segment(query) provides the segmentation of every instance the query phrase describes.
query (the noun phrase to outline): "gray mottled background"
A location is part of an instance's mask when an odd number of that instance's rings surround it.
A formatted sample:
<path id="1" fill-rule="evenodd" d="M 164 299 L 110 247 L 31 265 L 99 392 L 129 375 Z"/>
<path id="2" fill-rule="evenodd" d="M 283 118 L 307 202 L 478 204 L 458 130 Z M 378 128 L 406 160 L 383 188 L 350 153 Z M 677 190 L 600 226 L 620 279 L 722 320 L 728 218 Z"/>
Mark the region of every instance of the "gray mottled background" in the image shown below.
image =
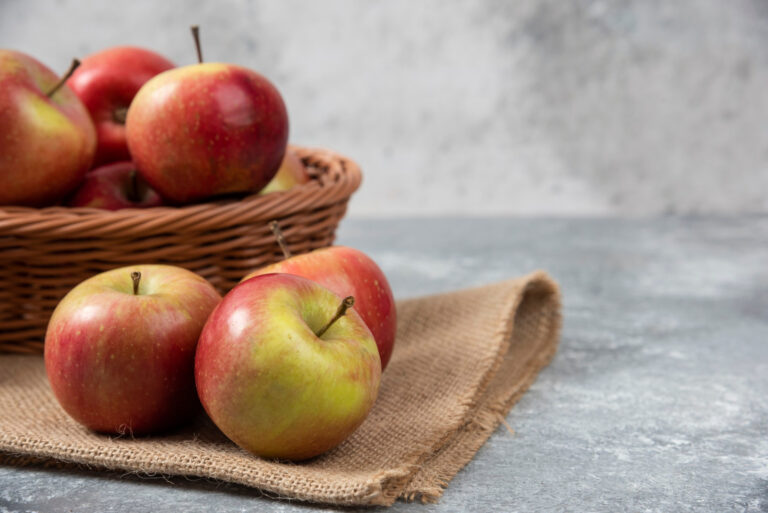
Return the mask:
<path id="1" fill-rule="evenodd" d="M 293 142 L 331 147 L 350 155 L 363 166 L 366 182 L 351 204 L 352 216 L 535 214 L 583 215 L 760 212 L 768 210 L 768 2 L 759 0 L 635 0 L 610 2 L 597 0 L 369 1 L 154 1 L 0 0 L 0 45 L 28 52 L 58 71 L 64 71 L 73 55 L 83 56 L 111 45 L 132 44 L 150 47 L 183 65 L 195 61 L 188 25 L 201 23 L 205 58 L 243 64 L 266 74 L 282 91 L 290 110 Z"/>

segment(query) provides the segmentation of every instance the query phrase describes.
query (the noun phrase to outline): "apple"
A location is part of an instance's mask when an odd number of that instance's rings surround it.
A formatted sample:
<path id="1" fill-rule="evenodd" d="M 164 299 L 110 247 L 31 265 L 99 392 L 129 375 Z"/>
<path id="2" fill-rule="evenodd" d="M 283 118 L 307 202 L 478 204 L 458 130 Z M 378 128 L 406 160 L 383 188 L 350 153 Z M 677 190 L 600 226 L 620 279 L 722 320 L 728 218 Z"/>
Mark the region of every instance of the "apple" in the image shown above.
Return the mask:
<path id="1" fill-rule="evenodd" d="M 154 52 L 141 48 L 129 46 L 121 46 L 107 49 L 84 58 L 80 66 L 68 80 L 67 84 L 83 102 L 90 114 L 97 131 L 97 146 L 94 165 L 99 166 L 106 163 L 131 159 L 126 141 L 125 130 L 126 113 L 131 102 L 142 85 L 155 75 L 175 67 L 168 59 Z"/>
<path id="2" fill-rule="evenodd" d="M 48 68 L 30 56 L 11 50 L 0 50 L 0 205 L 46 206 L 56 202 L 74 189 L 91 166 L 96 145 L 96 133 L 88 112 L 75 94 Z"/>
<path id="3" fill-rule="evenodd" d="M 349 297 L 344 299 L 318 284 L 302 277 L 284 274 L 271 274 L 255 277 L 239 284 L 228 293 L 206 322 L 199 341 L 195 361 L 195 373 L 198 395 L 208 415 L 224 434 L 241 447 L 261 457 L 301 460 L 316 456 L 340 444 L 364 421 L 377 397 L 381 372 L 379 355 L 371 333 L 355 310 L 346 311 L 352 301 Z"/>
<path id="4" fill-rule="evenodd" d="M 289 144 L 280 167 L 275 175 L 272 179 L 260 192 L 260 194 L 267 194 L 273 192 L 286 191 L 297 185 L 305 183 L 310 180 L 310 176 L 305 166 L 292 147 Z"/>
<path id="5" fill-rule="evenodd" d="M 246 68 L 231 64 L 203 62 L 163 72 L 150 80 L 139 90 L 128 111 L 126 125 L 128 146 L 133 159 L 144 178 L 167 200 L 181 204 L 225 194 L 258 192 L 273 178 L 283 159 L 288 137 L 288 118 L 284 102 L 278 90 L 263 76 Z"/>
<path id="6" fill-rule="evenodd" d="M 353 248 L 342 246 L 333 246 L 291 257 L 289 252 L 285 260 L 261 268 L 247 275 L 243 280 L 247 280 L 255 276 L 271 273 L 287 273 L 305 277 L 322 285 L 342 296 L 354 296 L 356 301 L 356 309 L 371 331 L 378 347 L 383 370 L 387 366 L 394 346 L 397 322 L 395 301 L 389 284 L 384 274 L 375 262 L 364 253 Z M 278 239 L 286 252 L 287 249 L 282 241 L 282 234 L 278 234 Z M 272 227 L 279 232 L 279 228 L 273 223 Z"/>
<path id="7" fill-rule="evenodd" d="M 94 169 L 87 173 L 85 178 L 79 187 L 67 201 L 68 206 L 99 208 L 110 210 L 116 210 L 126 208 L 145 208 L 163 205 L 162 198 L 141 178 L 132 162 L 117 162 Z"/>
<path id="8" fill-rule="evenodd" d="M 194 358 L 197 341 L 206 319 L 220 300 L 220 295 L 206 280 L 188 270 L 168 265 L 138 265 L 115 269 L 93 276 L 73 288 L 57 305 L 47 327 L 44 349 L 45 368 L 54 394 L 65 411 L 82 425 L 99 432 L 137 435 L 160 432 L 177 426 L 189 419 L 199 408 L 194 381 Z"/>

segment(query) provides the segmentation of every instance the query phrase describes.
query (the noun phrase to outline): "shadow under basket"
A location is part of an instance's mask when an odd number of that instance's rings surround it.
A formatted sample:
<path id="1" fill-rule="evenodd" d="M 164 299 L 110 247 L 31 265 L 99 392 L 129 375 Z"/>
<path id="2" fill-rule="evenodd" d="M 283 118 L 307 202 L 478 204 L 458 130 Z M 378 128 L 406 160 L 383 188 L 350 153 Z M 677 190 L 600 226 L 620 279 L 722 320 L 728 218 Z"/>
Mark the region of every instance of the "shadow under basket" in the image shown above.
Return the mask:
<path id="1" fill-rule="evenodd" d="M 278 220 L 290 250 L 296 255 L 332 244 L 339 221 L 345 214 L 349 198 L 361 183 L 360 169 L 353 161 L 328 150 L 296 147 L 295 150 L 310 173 L 311 181 L 286 191 L 181 207 L 161 207 L 112 211 L 89 208 L 50 207 L 40 209 L 0 206 L 0 353 L 42 353 L 46 327 L 50 316 L 61 298 L 78 283 L 100 272 L 123 266 L 152 263 L 176 265 L 193 271 L 208 279 L 223 295 L 250 271 L 283 258 L 269 225 L 271 220 Z"/>

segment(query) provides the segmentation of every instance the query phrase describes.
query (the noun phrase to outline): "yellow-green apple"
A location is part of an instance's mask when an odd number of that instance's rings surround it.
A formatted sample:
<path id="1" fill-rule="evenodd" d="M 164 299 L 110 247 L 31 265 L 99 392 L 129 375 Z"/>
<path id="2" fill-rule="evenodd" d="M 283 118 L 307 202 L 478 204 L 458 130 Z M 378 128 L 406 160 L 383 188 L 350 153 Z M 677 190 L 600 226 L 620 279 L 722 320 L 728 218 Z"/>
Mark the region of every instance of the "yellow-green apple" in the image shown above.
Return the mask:
<path id="1" fill-rule="evenodd" d="M 114 210 L 126 208 L 145 208 L 163 205 L 162 199 L 139 175 L 134 164 L 129 161 L 108 164 L 92 170 L 86 174 L 85 178 L 78 188 L 68 200 L 66 205 L 74 207 L 87 207 Z"/>
<path id="2" fill-rule="evenodd" d="M 305 166 L 292 147 L 289 144 L 280 167 L 275 175 L 272 179 L 260 192 L 260 194 L 267 194 L 273 192 L 286 191 L 297 185 L 305 183 L 310 180 L 310 176 Z"/>
<path id="3" fill-rule="evenodd" d="M 377 397 L 381 372 L 379 355 L 371 333 L 354 309 L 345 312 L 351 298 L 344 299 L 318 284 L 302 277 L 284 274 L 271 274 L 255 277 L 239 284 L 227 294 L 208 319 L 199 340 L 195 364 L 196 383 L 200 400 L 213 422 L 232 440 L 245 449 L 261 457 L 300 460 L 318 455 L 340 444 L 364 421 Z"/>
<path id="4" fill-rule="evenodd" d="M 56 202 L 74 189 L 91 166 L 96 144 L 95 129 L 86 109 L 76 95 L 48 68 L 30 56 L 11 50 L 0 50 L 0 205 L 45 206 Z"/>
<path id="5" fill-rule="evenodd" d="M 203 278 L 185 269 L 164 265 L 138 265 L 111 270 L 89 278 L 72 289 L 57 305 L 47 328 L 44 349 L 45 368 L 54 394 L 65 411 L 84 426 L 99 432 L 144 434 L 164 431 L 177 426 L 189 419 L 199 409 L 194 380 L 194 356 L 198 338 L 207 317 L 220 301 L 218 292 Z"/>
<path id="6" fill-rule="evenodd" d="M 150 80 L 140 89 L 129 108 L 126 122 L 128 146 L 134 161 L 147 181 L 167 200 L 181 204 L 225 194 L 258 192 L 273 178 L 283 159 L 288 138 L 288 116 L 282 97 L 273 84 L 256 72 L 234 64 L 216 63 L 203 63 L 196 27 L 192 27 L 200 63 L 163 72 Z"/>
<path id="7" fill-rule="evenodd" d="M 380 353 L 382 369 L 386 368 L 391 356 L 395 341 L 397 319 L 395 302 L 391 288 L 384 274 L 377 264 L 364 253 L 353 248 L 342 246 L 332 246 L 303 254 L 289 257 L 282 261 L 261 268 L 247 275 L 243 280 L 267 273 L 287 273 L 302 276 L 318 283 L 342 296 L 354 296 L 356 301 L 355 308 L 372 332 Z"/>
<path id="8" fill-rule="evenodd" d="M 83 59 L 79 67 L 68 80 L 67 84 L 83 102 L 90 114 L 96 129 L 98 142 L 95 156 L 94 165 L 99 166 L 105 163 L 130 160 L 125 133 L 125 124 L 126 114 L 132 100 L 142 85 L 157 74 L 175 67 L 173 63 L 157 53 L 141 48 L 129 46 L 119 46 L 100 51 Z"/>

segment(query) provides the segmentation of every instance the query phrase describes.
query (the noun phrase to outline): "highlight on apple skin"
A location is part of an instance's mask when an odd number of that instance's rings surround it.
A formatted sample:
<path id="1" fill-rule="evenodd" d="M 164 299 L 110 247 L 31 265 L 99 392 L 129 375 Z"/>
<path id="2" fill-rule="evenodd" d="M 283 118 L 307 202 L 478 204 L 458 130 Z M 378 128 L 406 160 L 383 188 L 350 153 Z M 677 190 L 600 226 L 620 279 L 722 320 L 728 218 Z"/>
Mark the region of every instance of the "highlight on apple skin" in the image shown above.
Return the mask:
<path id="1" fill-rule="evenodd" d="M 365 420 L 377 397 L 381 373 L 380 358 L 371 333 L 353 307 L 327 327 L 338 311 L 342 298 L 318 284 L 302 277 L 284 274 L 270 274 L 252 278 L 239 284 L 229 292 L 207 320 L 198 344 L 195 367 L 198 395 L 209 416 L 222 432 L 241 447 L 261 457 L 300 460 L 317 456 L 339 445 Z"/>
<path id="2" fill-rule="evenodd" d="M 80 424 L 99 432 L 137 435 L 162 432 L 183 424 L 199 409 L 194 380 L 194 358 L 198 338 L 208 315 L 220 301 L 220 295 L 205 279 L 185 269 L 166 265 L 137 265 L 107 271 L 89 278 L 72 289 L 58 304 L 48 325 L 44 348 L 45 367 L 52 390 L 63 409 Z"/>

